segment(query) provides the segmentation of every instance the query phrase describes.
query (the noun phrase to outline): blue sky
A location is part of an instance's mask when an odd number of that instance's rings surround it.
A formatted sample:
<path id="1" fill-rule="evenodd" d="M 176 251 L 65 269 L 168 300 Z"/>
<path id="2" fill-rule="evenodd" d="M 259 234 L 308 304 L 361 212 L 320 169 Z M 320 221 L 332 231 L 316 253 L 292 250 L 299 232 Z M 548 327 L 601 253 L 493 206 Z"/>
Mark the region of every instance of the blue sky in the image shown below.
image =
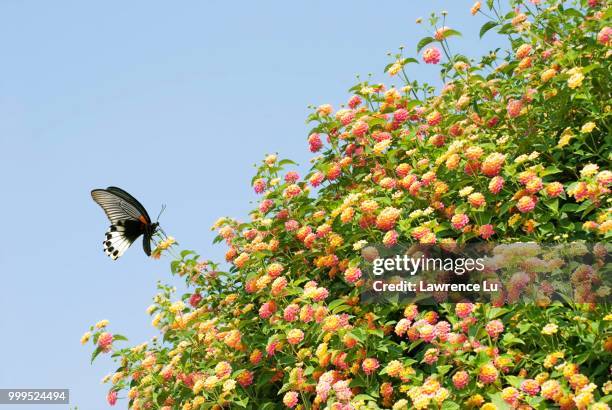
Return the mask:
<path id="1" fill-rule="evenodd" d="M 130 191 L 156 216 L 163 202 L 168 207 L 160 222 L 166 231 L 177 238 L 184 247 L 198 250 L 204 257 L 221 260 L 225 247 L 213 245 L 209 228 L 219 216 L 245 217 L 255 198 L 249 185 L 254 163 L 273 151 L 299 162 L 306 170 L 310 156 L 306 144 L 308 104 L 332 103 L 336 107 L 345 101 L 357 74 L 377 73 L 376 79 L 388 81 L 381 71 L 389 61 L 386 53 L 403 44 L 411 51 L 426 31 L 413 20 L 432 11 L 449 10 L 448 25 L 465 34 L 452 42 L 453 48 L 472 56 L 493 49 L 493 36 L 477 43 L 482 18 L 469 15 L 472 0 L 388 1 L 384 4 L 365 0 L 228 2 L 224 1 L 107 1 L 103 2 L 3 0 L 0 4 L 0 40 L 2 55 L 0 70 L 0 164 L 2 232 L 0 239 L 0 388 L 70 388 L 72 404 L 82 409 L 104 409 L 107 388 L 99 381 L 115 367 L 106 359 L 89 366 L 90 347 L 80 347 L 79 337 L 92 323 L 109 318 L 112 332 L 126 334 L 135 345 L 156 334 L 145 311 L 156 291 L 156 280 L 179 284 L 168 272 L 168 260 L 146 260 L 139 244 L 115 263 L 103 255 L 101 244 L 108 221 L 89 195 L 90 189 L 116 185 Z M 437 70 L 422 64 L 409 66 L 412 77 L 433 82 Z"/>

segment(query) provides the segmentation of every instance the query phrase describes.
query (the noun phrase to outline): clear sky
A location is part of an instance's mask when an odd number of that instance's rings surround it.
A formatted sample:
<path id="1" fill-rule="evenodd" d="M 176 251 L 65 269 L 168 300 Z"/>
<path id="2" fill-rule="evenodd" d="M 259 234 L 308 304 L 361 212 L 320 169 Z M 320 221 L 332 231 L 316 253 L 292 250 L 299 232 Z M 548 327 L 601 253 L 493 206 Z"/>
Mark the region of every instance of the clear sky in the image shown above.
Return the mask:
<path id="1" fill-rule="evenodd" d="M 387 1 L 347 0 L 321 1 L 107 1 L 103 2 L 6 0 L 0 1 L 0 167 L 2 232 L 0 242 L 0 388 L 71 388 L 71 404 L 87 410 L 107 408 L 104 398 L 108 387 L 100 384 L 101 378 L 115 368 L 106 358 L 89 366 L 90 347 L 80 347 L 79 338 L 94 321 L 110 319 L 112 331 L 127 335 L 135 345 L 156 334 L 145 311 L 156 291 L 156 280 L 179 284 L 168 272 L 168 260 L 146 260 L 139 243 L 115 263 L 104 255 L 101 244 L 108 221 L 89 195 L 90 189 L 116 185 L 130 191 L 156 216 L 163 202 L 168 206 L 160 223 L 184 247 L 198 250 L 204 257 L 221 260 L 226 248 L 212 245 L 211 225 L 221 215 L 245 217 L 255 198 L 249 185 L 254 163 L 271 151 L 300 162 L 302 171 L 308 167 L 307 104 L 331 103 L 336 107 L 347 99 L 356 74 L 376 73 L 379 80 L 389 80 L 381 72 L 389 60 L 385 53 L 403 44 L 413 52 L 426 31 L 413 20 L 432 11 L 449 10 L 448 26 L 464 31 L 464 37 L 452 39 L 453 48 L 472 56 L 492 49 L 492 36 L 477 42 L 483 18 L 470 16 L 471 0 Z M 431 81 L 437 76 L 434 66 L 409 65 L 412 77 Z M 125 399 L 117 405 L 125 409 Z"/>

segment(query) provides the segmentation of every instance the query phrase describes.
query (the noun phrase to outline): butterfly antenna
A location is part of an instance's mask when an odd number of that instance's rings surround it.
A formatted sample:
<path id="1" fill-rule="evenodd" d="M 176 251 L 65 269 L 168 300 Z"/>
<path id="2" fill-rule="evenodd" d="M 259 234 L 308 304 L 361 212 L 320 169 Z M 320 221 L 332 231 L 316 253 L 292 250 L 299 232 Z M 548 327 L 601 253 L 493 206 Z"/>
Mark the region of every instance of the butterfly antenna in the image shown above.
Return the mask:
<path id="1" fill-rule="evenodd" d="M 162 204 L 162 207 L 160 212 L 157 218 L 157 219 L 156 223 L 157 221 L 158 223 L 159 219 L 165 210 L 166 209 L 166 205 L 164 204 Z"/>

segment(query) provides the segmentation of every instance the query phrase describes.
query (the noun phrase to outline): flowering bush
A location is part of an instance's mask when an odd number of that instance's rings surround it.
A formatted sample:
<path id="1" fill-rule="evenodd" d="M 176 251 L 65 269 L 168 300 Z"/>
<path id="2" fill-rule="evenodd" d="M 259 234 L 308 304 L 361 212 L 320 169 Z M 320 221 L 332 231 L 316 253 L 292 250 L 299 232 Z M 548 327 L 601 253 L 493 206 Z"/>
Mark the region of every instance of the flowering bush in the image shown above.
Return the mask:
<path id="1" fill-rule="evenodd" d="M 352 88 L 348 103 L 336 111 L 328 104 L 317 107 L 308 119 L 315 124 L 307 140 L 311 151 L 319 153 L 305 178 L 284 169 L 293 162 L 267 156 L 253 179 L 254 190 L 263 197 L 248 223 L 222 218 L 216 223 L 217 241 L 226 243 L 229 271 L 186 250 L 171 263 L 172 273 L 184 277 L 191 290 L 175 301 L 172 287 L 162 286 L 149 311 L 162 337 L 128 349 L 115 346 L 124 337 L 110 334 L 107 322 L 98 323 L 82 338 L 95 344 L 94 356 L 111 351 L 120 366 L 107 380 L 112 383 L 107 401 L 113 405 L 126 391 L 130 409 L 278 408 L 329 409 L 384 408 L 403 409 L 518 408 L 607 409 L 612 390 L 612 313 L 608 305 L 564 303 L 543 300 L 535 304 L 441 304 L 427 309 L 414 305 L 380 304 L 360 305 L 359 296 L 363 281 L 358 261 L 365 243 L 392 245 L 400 241 L 443 243 L 582 240 L 602 243 L 598 249 L 605 254 L 612 227 L 610 215 L 610 97 L 611 12 L 605 0 L 569 2 L 512 0 L 512 10 L 504 10 L 490 1 L 474 4 L 471 12 L 493 17 L 481 28 L 481 36 L 494 29 L 509 39 L 510 47 L 502 58 L 494 52 L 477 61 L 451 53 L 449 39 L 460 32 L 445 26 L 446 16 L 431 16 L 434 33 L 418 42 L 419 59 L 398 54 L 385 70 L 397 85 L 361 83 Z M 441 91 L 409 79 L 410 63 L 440 64 L 444 85 Z M 158 256 L 173 244 L 165 244 L 154 253 Z"/>

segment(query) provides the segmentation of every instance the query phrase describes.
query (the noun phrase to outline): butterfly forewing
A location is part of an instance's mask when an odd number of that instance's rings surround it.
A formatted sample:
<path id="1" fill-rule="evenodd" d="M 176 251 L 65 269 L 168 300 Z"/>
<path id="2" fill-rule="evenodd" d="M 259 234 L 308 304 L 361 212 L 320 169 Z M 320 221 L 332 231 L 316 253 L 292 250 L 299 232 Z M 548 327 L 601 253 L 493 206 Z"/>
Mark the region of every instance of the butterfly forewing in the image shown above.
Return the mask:
<path id="1" fill-rule="evenodd" d="M 135 206 L 126 199 L 116 194 L 106 190 L 97 189 L 92 191 L 91 195 L 95 202 L 97 202 L 102 208 L 112 224 L 116 224 L 119 221 L 129 219 L 140 220 L 141 218 L 146 216 Z"/>
<path id="2" fill-rule="evenodd" d="M 143 216 L 147 224 L 151 224 L 151 220 L 146 210 L 142 204 L 135 198 L 130 194 L 120 188 L 111 186 L 107 188 L 106 192 L 107 191 L 120 197 L 126 201 L 126 203 L 137 210 L 139 214 L 139 220 L 142 220 Z"/>

